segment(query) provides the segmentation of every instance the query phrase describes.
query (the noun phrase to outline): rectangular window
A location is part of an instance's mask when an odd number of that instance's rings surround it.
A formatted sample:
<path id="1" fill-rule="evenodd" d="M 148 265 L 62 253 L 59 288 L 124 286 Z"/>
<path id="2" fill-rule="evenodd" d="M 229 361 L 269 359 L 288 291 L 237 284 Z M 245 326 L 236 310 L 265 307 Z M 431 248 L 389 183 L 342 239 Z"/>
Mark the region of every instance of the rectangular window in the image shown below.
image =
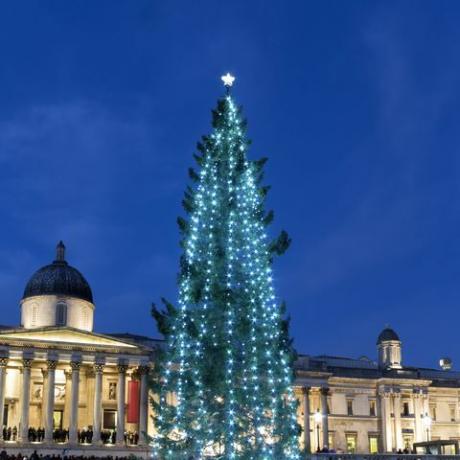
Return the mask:
<path id="1" fill-rule="evenodd" d="M 409 435 L 404 435 L 403 438 L 404 449 L 407 453 L 411 453 L 413 450 L 413 437 Z"/>
<path id="2" fill-rule="evenodd" d="M 404 402 L 403 405 L 403 411 L 402 415 L 405 416 L 409 416 L 410 414 L 409 406 L 409 402 Z"/>
<path id="3" fill-rule="evenodd" d="M 117 412 L 114 410 L 104 410 L 103 415 L 103 427 L 104 429 L 113 430 L 116 428 L 116 418 Z"/>
<path id="4" fill-rule="evenodd" d="M 433 421 L 436 421 L 436 405 L 431 405 L 430 408 L 430 414 Z"/>
<path id="5" fill-rule="evenodd" d="M 334 434 L 333 432 L 329 432 L 328 435 L 329 449 L 334 449 Z"/>
<path id="6" fill-rule="evenodd" d="M 61 430 L 63 425 L 63 410 L 55 410 L 53 414 L 53 425 L 55 430 Z"/>
<path id="7" fill-rule="evenodd" d="M 349 416 L 353 415 L 353 400 L 351 399 L 347 399 L 347 413 Z"/>
<path id="8" fill-rule="evenodd" d="M 379 437 L 375 435 L 371 435 L 370 437 L 369 435 L 369 453 L 372 454 L 377 454 L 379 451 Z"/>
<path id="9" fill-rule="evenodd" d="M 357 434 L 353 433 L 354 434 L 348 433 L 350 434 L 346 434 L 346 439 L 347 453 L 353 454 L 356 452 L 357 444 Z"/>
<path id="10" fill-rule="evenodd" d="M 67 306 L 65 302 L 59 302 L 56 306 L 56 325 L 58 326 L 62 326 L 66 325 L 67 317 Z"/>
<path id="11" fill-rule="evenodd" d="M 375 416 L 376 414 L 376 401 L 374 400 L 370 400 L 369 402 L 370 416 Z"/>

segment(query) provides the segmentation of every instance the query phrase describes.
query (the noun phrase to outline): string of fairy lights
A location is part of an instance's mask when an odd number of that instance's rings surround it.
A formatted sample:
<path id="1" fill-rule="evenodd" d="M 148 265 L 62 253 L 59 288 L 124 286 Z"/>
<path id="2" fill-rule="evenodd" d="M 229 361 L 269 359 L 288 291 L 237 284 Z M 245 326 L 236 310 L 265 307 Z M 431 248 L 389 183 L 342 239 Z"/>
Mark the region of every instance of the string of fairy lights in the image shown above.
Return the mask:
<path id="1" fill-rule="evenodd" d="M 286 353 L 280 345 L 282 320 L 274 289 L 268 238 L 263 219 L 264 196 L 261 192 L 256 164 L 246 158 L 247 144 L 244 123 L 231 94 L 228 90 L 219 110 L 213 133 L 204 140 L 197 183 L 191 194 L 193 203 L 184 240 L 184 260 L 181 264 L 178 310 L 167 342 L 166 363 L 162 377 L 158 431 L 163 438 L 155 444 L 165 446 L 161 454 L 168 460 L 187 458 L 191 454 L 197 459 L 213 458 L 232 459 L 244 458 L 250 460 L 298 459 L 296 402 L 292 388 L 292 370 Z M 225 346 L 225 362 L 213 365 L 225 366 L 224 379 L 215 391 L 205 383 L 203 365 L 205 354 Z M 217 285 L 223 286 L 224 298 L 216 300 L 213 288 Z M 233 85 L 234 77 L 228 74 L 221 78 L 228 89 Z M 198 283 L 202 291 L 197 299 L 194 293 Z M 223 426 L 214 426 L 216 419 Z M 240 329 L 247 323 L 247 330 Z M 198 333 L 190 333 L 194 327 Z"/>

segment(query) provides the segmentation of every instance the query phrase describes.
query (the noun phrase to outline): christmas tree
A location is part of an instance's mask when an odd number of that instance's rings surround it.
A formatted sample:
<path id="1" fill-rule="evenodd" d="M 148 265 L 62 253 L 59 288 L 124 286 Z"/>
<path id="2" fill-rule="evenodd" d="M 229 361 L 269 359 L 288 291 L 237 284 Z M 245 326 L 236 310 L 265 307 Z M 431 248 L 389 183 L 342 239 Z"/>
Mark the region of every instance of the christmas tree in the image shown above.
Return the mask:
<path id="1" fill-rule="evenodd" d="M 182 239 L 183 254 L 180 262 L 178 307 L 164 300 L 165 308 L 152 310 L 160 331 L 165 336 L 166 346 L 159 355 L 152 386 L 157 397 L 154 402 L 156 435 L 154 444 L 158 458 L 172 460 L 207 458 L 232 459 L 299 459 L 298 441 L 299 429 L 296 418 L 297 403 L 292 389 L 294 356 L 283 305 L 277 302 L 273 286 L 272 263 L 274 256 L 283 254 L 291 241 L 284 230 L 275 240 L 269 241 L 266 230 L 273 218 L 273 212 L 265 212 L 264 201 L 269 188 L 262 185 L 265 159 L 249 160 L 247 154 L 250 143 L 246 136 L 246 124 L 230 92 L 234 78 L 228 74 L 223 78 L 227 91 L 213 112 L 213 132 L 199 143 L 195 157 L 199 168 L 188 170 L 193 185 L 187 188 L 183 203 L 188 219 L 178 218 Z"/>

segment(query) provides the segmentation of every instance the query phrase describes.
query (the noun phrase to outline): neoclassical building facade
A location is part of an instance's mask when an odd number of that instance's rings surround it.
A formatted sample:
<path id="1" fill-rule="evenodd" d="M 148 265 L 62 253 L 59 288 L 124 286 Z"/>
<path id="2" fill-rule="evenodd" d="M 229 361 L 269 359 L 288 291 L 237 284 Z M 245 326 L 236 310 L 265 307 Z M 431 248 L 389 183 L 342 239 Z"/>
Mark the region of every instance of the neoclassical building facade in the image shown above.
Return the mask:
<path id="1" fill-rule="evenodd" d="M 377 362 L 366 358 L 355 359 L 329 356 L 300 356 L 296 363 L 296 391 L 299 401 L 299 422 L 303 425 L 302 443 L 306 451 L 314 452 L 325 447 L 341 452 L 362 453 L 393 452 L 411 450 L 414 443 L 435 440 L 460 440 L 460 373 L 451 370 L 451 364 L 448 358 L 440 361 L 441 369 L 427 369 L 403 365 L 400 340 L 395 331 L 388 327 L 379 334 L 377 342 Z"/>
<path id="2" fill-rule="evenodd" d="M 147 438 L 155 433 L 149 403 L 148 372 L 153 364 L 155 351 L 162 342 L 133 334 L 100 334 L 93 331 L 95 307 L 91 288 L 83 275 L 66 261 L 64 244 L 57 245 L 55 261 L 37 270 L 27 283 L 21 301 L 21 325 L 17 327 L 0 326 L 0 412 L 3 416 L 3 428 L 0 432 L 0 448 L 25 454 L 39 448 L 41 452 L 104 455 L 108 453 L 115 456 L 131 454 L 146 458 L 151 456 Z M 295 365 L 295 392 L 299 400 L 298 420 L 302 428 L 300 443 L 306 453 L 326 447 L 338 451 L 360 453 L 391 452 L 410 448 L 414 442 L 439 439 L 460 439 L 460 373 L 452 371 L 448 360 L 443 361 L 443 369 L 425 369 L 403 365 L 402 344 L 396 332 L 388 327 L 381 332 L 377 340 L 376 361 L 367 358 L 353 359 L 341 357 L 300 355 Z"/>
<path id="3" fill-rule="evenodd" d="M 147 457 L 150 451 L 145 433 L 153 432 L 149 413 L 147 373 L 151 365 L 155 341 L 147 338 L 128 334 L 104 335 L 93 332 L 94 305 L 91 288 L 82 274 L 65 260 L 65 248 L 62 242 L 57 245 L 56 260 L 37 271 L 27 283 L 21 302 L 21 327 L 0 326 L 0 412 L 3 416 L 3 428 L 0 433 L 2 447 L 26 453 L 37 448 L 54 451 L 63 449 L 63 445 L 72 451 L 98 454 L 102 451 L 112 451 L 114 455 L 132 454 Z"/>

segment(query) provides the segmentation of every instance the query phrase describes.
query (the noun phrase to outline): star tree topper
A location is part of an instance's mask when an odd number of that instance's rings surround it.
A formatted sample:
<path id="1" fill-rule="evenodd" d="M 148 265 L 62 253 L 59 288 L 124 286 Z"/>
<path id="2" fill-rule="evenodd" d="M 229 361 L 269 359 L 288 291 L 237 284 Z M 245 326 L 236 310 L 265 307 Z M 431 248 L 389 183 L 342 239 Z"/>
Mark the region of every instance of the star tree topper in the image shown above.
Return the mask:
<path id="1" fill-rule="evenodd" d="M 235 82 L 235 77 L 229 73 L 226 73 L 228 74 L 222 76 L 221 79 L 223 82 L 225 87 L 229 88 L 232 87 L 234 80 Z"/>

